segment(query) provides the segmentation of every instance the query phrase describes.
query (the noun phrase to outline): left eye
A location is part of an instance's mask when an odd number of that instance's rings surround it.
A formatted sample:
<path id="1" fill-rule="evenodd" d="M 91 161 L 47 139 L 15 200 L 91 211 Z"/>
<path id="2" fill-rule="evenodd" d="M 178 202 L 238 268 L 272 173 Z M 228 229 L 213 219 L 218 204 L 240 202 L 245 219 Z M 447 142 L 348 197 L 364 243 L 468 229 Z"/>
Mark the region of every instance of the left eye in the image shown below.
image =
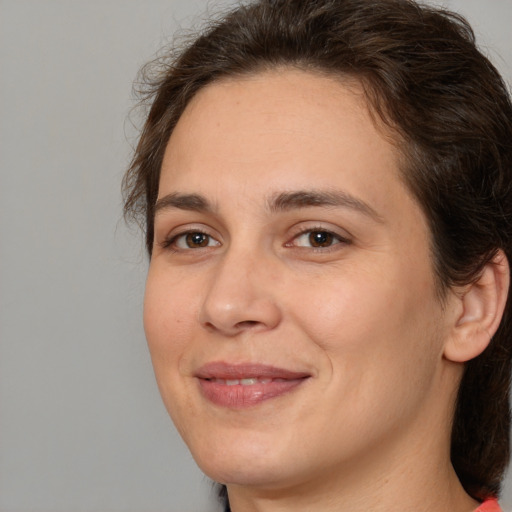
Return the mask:
<path id="1" fill-rule="evenodd" d="M 177 249 L 194 249 L 220 245 L 219 242 L 206 233 L 198 232 L 188 232 L 177 236 L 174 238 L 173 243 Z"/>
<path id="2" fill-rule="evenodd" d="M 326 248 L 330 247 L 339 243 L 345 241 L 340 237 L 331 232 L 322 230 L 312 230 L 303 233 L 295 238 L 293 245 L 301 247 Z"/>

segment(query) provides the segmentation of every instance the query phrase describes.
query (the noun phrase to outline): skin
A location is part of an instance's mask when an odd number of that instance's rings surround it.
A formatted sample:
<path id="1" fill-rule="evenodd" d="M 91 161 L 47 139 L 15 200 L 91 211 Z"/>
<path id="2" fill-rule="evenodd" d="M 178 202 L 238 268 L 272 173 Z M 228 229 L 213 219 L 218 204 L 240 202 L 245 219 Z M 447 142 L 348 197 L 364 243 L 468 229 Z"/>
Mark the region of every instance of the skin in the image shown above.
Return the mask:
<path id="1" fill-rule="evenodd" d="M 159 388 L 169 413 L 201 469 L 214 480 L 227 484 L 233 511 L 286 510 L 389 511 L 423 511 L 470 512 L 478 506 L 461 488 L 449 460 L 450 428 L 454 401 L 462 370 L 461 341 L 454 333 L 465 313 L 460 296 L 450 292 L 442 305 L 437 296 L 430 255 L 429 232 L 423 213 L 400 179 L 398 150 L 372 121 L 358 85 L 306 72 L 287 69 L 219 82 L 202 89 L 187 107 L 170 138 L 163 162 L 155 224 L 155 242 L 147 282 L 144 315 L 145 329 Z M 198 369 L 210 362 L 265 364 L 305 373 L 311 376 L 292 391 L 249 407 L 234 409 L 213 404 L 202 394 L 197 377 Z M 269 207 L 277 197 L 301 191 L 351 196 L 344 204 L 312 205 L 299 201 Z M 208 206 L 170 200 L 176 194 L 200 196 Z M 311 246 L 311 231 L 321 238 L 331 233 L 323 247 Z M 185 233 L 198 233 L 205 247 L 191 244 Z"/>

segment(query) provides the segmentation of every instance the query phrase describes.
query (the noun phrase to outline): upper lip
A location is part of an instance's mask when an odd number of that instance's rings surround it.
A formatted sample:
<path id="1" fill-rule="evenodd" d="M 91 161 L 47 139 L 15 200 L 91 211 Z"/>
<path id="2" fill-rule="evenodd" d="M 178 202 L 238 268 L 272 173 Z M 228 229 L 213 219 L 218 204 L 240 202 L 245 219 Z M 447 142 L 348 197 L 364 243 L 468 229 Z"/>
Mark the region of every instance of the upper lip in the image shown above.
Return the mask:
<path id="1" fill-rule="evenodd" d="M 264 364 L 254 363 L 242 363 L 232 364 L 220 361 L 208 363 L 199 368 L 195 375 L 199 379 L 232 379 L 255 378 L 283 379 L 290 380 L 300 379 L 310 377 L 310 373 L 299 371 L 295 371 Z"/>

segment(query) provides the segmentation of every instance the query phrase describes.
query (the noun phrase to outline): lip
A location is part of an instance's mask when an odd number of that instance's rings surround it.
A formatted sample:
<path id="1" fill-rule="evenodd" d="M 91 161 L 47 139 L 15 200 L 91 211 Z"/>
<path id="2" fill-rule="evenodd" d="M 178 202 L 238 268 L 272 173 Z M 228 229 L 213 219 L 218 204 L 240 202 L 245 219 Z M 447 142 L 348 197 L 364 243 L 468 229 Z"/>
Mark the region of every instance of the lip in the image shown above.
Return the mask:
<path id="1" fill-rule="evenodd" d="M 204 397 L 216 405 L 233 409 L 242 409 L 257 405 L 268 400 L 282 396 L 291 392 L 304 383 L 311 375 L 306 372 L 294 371 L 269 365 L 257 364 L 231 364 L 224 362 L 212 362 L 201 367 L 194 376 L 198 379 L 201 391 Z"/>

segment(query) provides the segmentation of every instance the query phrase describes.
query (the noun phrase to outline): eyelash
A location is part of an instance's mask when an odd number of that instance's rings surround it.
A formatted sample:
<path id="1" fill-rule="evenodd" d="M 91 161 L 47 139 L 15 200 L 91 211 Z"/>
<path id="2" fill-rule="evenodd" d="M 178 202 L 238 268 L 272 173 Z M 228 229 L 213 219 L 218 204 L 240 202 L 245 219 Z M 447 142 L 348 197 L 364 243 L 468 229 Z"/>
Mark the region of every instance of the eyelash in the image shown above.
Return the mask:
<path id="1" fill-rule="evenodd" d="M 165 239 L 160 245 L 164 249 L 170 250 L 174 252 L 178 252 L 182 250 L 194 250 L 194 248 L 182 249 L 176 247 L 176 243 L 179 239 L 188 235 L 192 235 L 199 234 L 204 236 L 211 240 L 216 240 L 208 233 L 200 229 L 191 229 L 174 235 L 170 237 Z"/>
<path id="2" fill-rule="evenodd" d="M 291 241 L 284 245 L 287 246 L 294 246 L 299 249 L 312 249 L 319 252 L 325 252 L 329 250 L 333 250 L 334 247 L 341 244 L 346 245 L 351 245 L 351 240 L 338 234 L 331 230 L 325 228 L 325 227 L 318 226 L 316 227 L 309 227 L 306 229 L 304 229 L 293 236 Z M 315 233 L 320 234 L 325 234 L 331 236 L 333 241 L 337 241 L 325 247 L 305 246 L 297 246 L 293 243 L 305 235 L 309 234 L 310 236 Z"/>
<path id="3" fill-rule="evenodd" d="M 340 244 L 347 245 L 351 244 L 350 240 L 330 230 L 320 227 L 314 227 L 305 229 L 297 233 L 292 237 L 291 241 L 286 243 L 284 247 L 294 247 L 300 249 L 312 249 L 318 252 L 325 252 Z M 162 248 L 176 252 L 201 249 L 211 247 L 209 244 L 213 240 L 220 245 L 218 241 L 208 233 L 200 229 L 194 229 L 181 232 L 163 240 L 160 244 Z M 332 238 L 332 243 L 324 247 L 318 246 L 298 246 L 293 243 L 308 233 L 310 235 L 315 233 L 327 235 Z M 195 234 L 203 235 L 208 238 L 208 244 L 202 247 L 198 247 L 179 248 L 175 245 L 180 238 Z"/>

